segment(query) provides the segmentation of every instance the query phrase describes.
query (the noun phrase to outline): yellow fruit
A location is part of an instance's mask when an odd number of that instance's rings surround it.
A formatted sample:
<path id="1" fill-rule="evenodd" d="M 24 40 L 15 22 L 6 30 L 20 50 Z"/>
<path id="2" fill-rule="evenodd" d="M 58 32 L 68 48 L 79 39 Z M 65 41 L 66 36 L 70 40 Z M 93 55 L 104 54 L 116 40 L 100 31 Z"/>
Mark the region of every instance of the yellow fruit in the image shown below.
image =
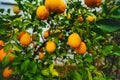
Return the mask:
<path id="1" fill-rule="evenodd" d="M 81 39 L 79 35 L 76 33 L 71 34 L 68 38 L 68 45 L 73 48 L 75 48 L 79 47 L 80 43 L 81 43 Z"/>
<path id="2" fill-rule="evenodd" d="M 45 6 L 43 5 L 44 6 L 39 6 L 36 11 L 36 16 L 41 20 L 47 19 L 49 15 L 49 12 Z"/>
<path id="3" fill-rule="evenodd" d="M 42 60 L 44 57 L 45 55 L 42 51 L 39 55 L 39 59 Z"/>
<path id="4" fill-rule="evenodd" d="M 84 54 L 86 51 L 87 50 L 86 45 L 84 42 L 80 42 L 82 43 L 79 45 L 80 46 L 75 49 L 78 54 Z"/>
<path id="5" fill-rule="evenodd" d="M 10 67 L 6 67 L 3 71 L 3 77 L 6 78 L 10 78 L 13 72 L 13 70 L 11 69 L 8 68 Z"/>
<path id="6" fill-rule="evenodd" d="M 98 7 L 102 2 L 102 0 L 84 0 L 85 4 L 89 7 L 91 8 Z"/>
<path id="7" fill-rule="evenodd" d="M 87 19 L 87 21 L 91 22 L 96 21 L 96 16 L 88 16 Z"/>
<path id="8" fill-rule="evenodd" d="M 24 46 L 26 46 L 30 44 L 32 40 L 31 39 L 30 35 L 26 32 L 21 32 L 19 36 L 20 43 Z"/>
<path id="9" fill-rule="evenodd" d="M 83 18 L 80 14 L 80 17 L 79 15 L 77 19 L 79 22 L 83 22 Z"/>
<path id="10" fill-rule="evenodd" d="M 60 4 L 57 10 L 58 13 L 63 13 L 65 10 L 66 9 L 66 5 L 63 0 L 60 0 Z"/>
<path id="11" fill-rule="evenodd" d="M 5 52 L 4 51 L 3 47 L 0 51 L 0 62 L 3 60 L 7 53 Z"/>
<path id="12" fill-rule="evenodd" d="M 12 9 L 15 14 L 16 14 L 20 13 L 20 9 L 18 5 L 14 5 Z"/>
<path id="13" fill-rule="evenodd" d="M 45 0 L 45 4 L 46 8 L 50 11 L 57 11 L 60 5 L 61 0 Z"/>
<path id="14" fill-rule="evenodd" d="M 56 47 L 56 45 L 54 41 L 48 41 L 46 44 L 46 51 L 49 53 L 53 53 L 55 51 Z"/>
<path id="15" fill-rule="evenodd" d="M 45 39 L 49 37 L 50 35 L 50 30 L 48 30 L 44 32 L 43 36 Z"/>
<path id="16" fill-rule="evenodd" d="M 68 12 L 67 19 L 71 19 L 71 14 L 69 13 Z"/>

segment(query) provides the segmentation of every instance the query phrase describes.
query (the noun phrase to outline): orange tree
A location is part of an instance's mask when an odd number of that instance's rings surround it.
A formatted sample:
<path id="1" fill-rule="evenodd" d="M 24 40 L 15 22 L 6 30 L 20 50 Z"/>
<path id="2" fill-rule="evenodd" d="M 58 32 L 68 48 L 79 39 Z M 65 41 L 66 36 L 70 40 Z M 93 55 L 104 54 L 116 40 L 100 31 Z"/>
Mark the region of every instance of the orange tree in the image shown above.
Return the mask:
<path id="1" fill-rule="evenodd" d="M 85 4 L 82 3 L 82 0 L 65 0 L 65 4 L 63 0 L 26 0 L 28 1 L 22 0 L 14 0 L 18 3 L 12 9 L 15 14 L 13 15 L 10 14 L 10 8 L 5 13 L 4 9 L 0 9 L 0 23 L 1 21 L 0 28 L 0 80 L 119 80 L 120 76 L 120 47 L 118 38 L 120 35 L 116 36 L 116 35 L 120 29 L 120 0 L 103 0 L 105 1 L 99 0 L 85 0 L 83 1 Z M 57 66 L 57 62 L 63 63 L 61 68 L 61 66 Z"/>

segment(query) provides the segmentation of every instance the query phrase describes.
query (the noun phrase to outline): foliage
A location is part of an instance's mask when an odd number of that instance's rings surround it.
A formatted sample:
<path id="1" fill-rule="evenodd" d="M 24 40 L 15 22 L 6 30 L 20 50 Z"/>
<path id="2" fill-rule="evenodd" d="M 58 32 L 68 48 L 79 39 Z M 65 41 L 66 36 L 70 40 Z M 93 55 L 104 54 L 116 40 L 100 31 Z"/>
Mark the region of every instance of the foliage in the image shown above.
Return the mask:
<path id="1" fill-rule="evenodd" d="M 13 61 L 9 63 L 9 58 L 8 56 L 4 58 L 2 62 L 0 62 L 0 80 L 8 80 L 4 78 L 2 76 L 3 69 L 7 66 L 8 66 L 13 69 L 13 73 L 10 79 L 9 80 L 118 80 L 120 77 L 120 45 L 115 41 L 113 37 L 115 36 L 120 29 L 120 4 L 119 0 L 105 0 L 99 7 L 91 8 L 90 8 L 85 5 L 83 5 L 81 0 L 66 0 L 67 8 L 65 12 L 61 13 L 51 12 L 47 20 L 41 20 L 36 17 L 36 11 L 37 7 L 44 4 L 44 0 L 39 1 L 37 0 L 15 0 L 20 8 L 21 12 L 22 13 L 12 15 L 10 14 L 10 10 L 9 8 L 5 14 L 4 13 L 4 9 L 0 9 L 0 40 L 3 40 L 5 43 L 4 49 L 6 53 L 7 52 L 11 49 L 15 50 L 14 51 L 13 53 L 15 57 Z M 83 42 L 85 42 L 87 47 L 87 51 L 84 55 L 76 54 L 75 50 L 69 46 L 67 41 L 70 34 L 74 33 L 74 32 L 79 34 Z M 29 46 L 25 46 L 21 45 L 18 39 L 19 34 L 23 31 L 29 32 L 30 36 L 32 37 L 32 41 Z M 47 52 L 46 47 L 45 49 L 46 43 L 49 41 L 54 41 L 56 44 L 56 49 L 55 51 L 51 53 Z M 43 36 L 44 30 L 42 30 L 48 28 L 52 34 L 47 38 L 45 39 Z M 88 16 L 95 16 L 96 20 L 89 22 L 87 19 Z M 38 57 L 40 52 L 44 52 L 45 54 L 44 58 L 40 60 L 39 59 Z M 63 67 L 56 67 L 55 64 L 58 61 L 64 64 Z M 83 22 L 79 22 L 77 19 L 80 14 L 83 18 Z M 56 29 L 58 29 L 62 30 L 60 31 L 62 32 L 54 33 Z M 59 35 L 62 34 L 62 39 L 58 39 L 58 35 Z M 35 42 L 37 43 L 37 47 L 33 46 Z M 67 16 L 69 13 L 69 19 Z"/>

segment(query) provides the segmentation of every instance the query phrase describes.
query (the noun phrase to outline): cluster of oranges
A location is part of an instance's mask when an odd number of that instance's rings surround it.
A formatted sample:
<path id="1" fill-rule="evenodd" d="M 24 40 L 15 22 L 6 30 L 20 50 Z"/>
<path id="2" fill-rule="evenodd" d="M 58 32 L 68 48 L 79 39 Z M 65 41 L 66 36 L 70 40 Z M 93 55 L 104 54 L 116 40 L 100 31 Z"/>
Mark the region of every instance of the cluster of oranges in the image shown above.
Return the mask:
<path id="1" fill-rule="evenodd" d="M 45 5 L 42 5 L 37 8 L 36 12 L 36 16 L 41 20 L 47 19 L 50 14 L 50 12 L 64 13 L 63 12 L 65 11 L 66 7 L 66 5 L 63 0 L 45 0 Z"/>
<path id="2" fill-rule="evenodd" d="M 87 21 L 91 23 L 91 22 L 96 21 L 96 16 L 92 15 L 88 15 L 86 19 Z M 83 15 L 79 15 L 77 19 L 80 23 L 84 21 L 83 17 L 81 16 Z"/>
<path id="3" fill-rule="evenodd" d="M 13 61 L 15 57 L 12 53 L 15 51 L 13 50 L 12 49 L 7 52 L 4 51 L 4 48 L 5 44 L 3 40 L 0 40 L 0 46 L 4 46 L 0 49 L 0 62 L 2 62 L 6 55 L 7 56 L 9 57 L 9 61 L 12 62 Z M 10 67 L 6 67 L 3 71 L 3 76 L 4 78 L 8 78 L 11 77 L 13 70 L 11 69 L 8 68 Z"/>
<path id="4" fill-rule="evenodd" d="M 72 33 L 68 38 L 68 44 L 70 47 L 75 49 L 76 53 L 80 54 L 84 54 L 85 53 L 87 49 L 86 45 L 81 39 L 79 35 L 80 34 L 74 33 Z"/>

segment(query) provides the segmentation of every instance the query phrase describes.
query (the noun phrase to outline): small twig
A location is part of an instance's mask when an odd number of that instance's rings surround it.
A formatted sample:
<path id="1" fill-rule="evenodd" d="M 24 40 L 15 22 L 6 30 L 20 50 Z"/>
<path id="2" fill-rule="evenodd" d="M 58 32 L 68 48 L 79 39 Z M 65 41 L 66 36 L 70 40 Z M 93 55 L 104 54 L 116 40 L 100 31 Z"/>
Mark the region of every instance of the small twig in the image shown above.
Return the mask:
<path id="1" fill-rule="evenodd" d="M 44 41 L 42 45 L 38 47 L 38 49 L 34 52 L 33 57 L 33 58 L 37 55 L 39 54 L 39 50 L 43 47 L 44 47 L 47 41 Z"/>

